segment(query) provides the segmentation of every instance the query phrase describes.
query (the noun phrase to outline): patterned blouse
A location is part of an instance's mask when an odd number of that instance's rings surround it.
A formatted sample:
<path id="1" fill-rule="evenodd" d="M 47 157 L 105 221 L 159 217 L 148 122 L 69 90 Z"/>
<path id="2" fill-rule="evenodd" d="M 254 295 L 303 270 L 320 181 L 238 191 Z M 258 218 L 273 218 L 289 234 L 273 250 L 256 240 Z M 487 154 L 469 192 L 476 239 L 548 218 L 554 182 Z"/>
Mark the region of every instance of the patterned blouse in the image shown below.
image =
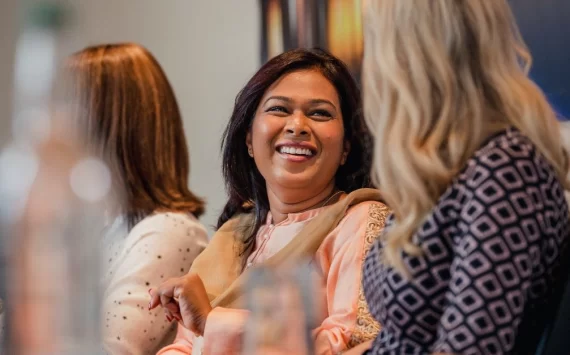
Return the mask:
<path id="1" fill-rule="evenodd" d="M 567 246 L 570 232 L 569 213 L 563 189 L 552 168 L 538 152 L 530 140 L 514 129 L 509 129 L 494 136 L 479 149 L 443 195 L 414 237 L 423 252 L 419 258 L 404 254 L 404 262 L 412 276 L 407 280 L 393 269 L 382 264 L 381 259 L 382 241 L 375 243 L 366 258 L 363 278 L 365 294 L 371 314 L 384 326 L 367 354 L 427 354 L 435 352 L 470 354 L 500 354 L 514 352 L 516 335 L 542 331 L 542 326 L 523 320 L 523 315 L 527 316 L 543 306 L 558 276 L 560 256 Z M 528 333 L 528 327 L 539 327 Z M 387 230 L 393 220 L 389 218 Z"/>

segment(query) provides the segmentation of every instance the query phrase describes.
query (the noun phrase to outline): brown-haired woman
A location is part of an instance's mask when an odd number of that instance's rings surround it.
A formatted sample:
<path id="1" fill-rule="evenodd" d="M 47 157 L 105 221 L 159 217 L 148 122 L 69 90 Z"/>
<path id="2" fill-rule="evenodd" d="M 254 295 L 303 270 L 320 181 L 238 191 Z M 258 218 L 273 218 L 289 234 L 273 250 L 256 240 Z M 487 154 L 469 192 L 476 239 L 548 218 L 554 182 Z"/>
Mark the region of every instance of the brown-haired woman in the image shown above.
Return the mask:
<path id="1" fill-rule="evenodd" d="M 147 50 L 136 44 L 107 44 L 87 48 L 71 56 L 66 67 L 70 80 L 69 93 L 79 116 L 86 119 L 79 126 L 86 129 L 86 138 L 88 145 L 112 167 L 114 188 L 123 196 L 124 203 L 109 210 L 112 217 L 103 238 L 104 264 L 102 282 L 104 288 L 103 311 L 103 330 L 105 351 L 112 354 L 139 354 L 154 353 L 172 334 L 173 326 L 146 309 L 149 285 L 186 273 L 195 258 L 204 248 L 207 242 L 207 232 L 196 218 L 203 213 L 203 202 L 188 189 L 189 158 L 181 117 L 174 93 L 160 65 Z"/>
<path id="2" fill-rule="evenodd" d="M 299 255 L 308 256 L 326 291 L 315 298 L 327 307 L 314 332 L 317 355 L 338 353 L 374 336 L 379 328 L 368 316 L 360 288 L 361 267 L 366 249 L 383 227 L 388 208 L 381 203 L 378 191 L 370 189 L 370 136 L 362 116 L 359 90 L 344 64 L 326 52 L 319 50 L 298 49 L 281 54 L 268 62 L 252 77 L 237 97 L 233 113 L 225 132 L 223 143 L 223 170 L 229 199 L 218 221 L 218 230 L 204 252 L 196 260 L 189 275 L 169 280 L 152 291 L 151 308 L 162 304 L 168 318 L 177 318 L 181 323 L 176 343 L 162 350 L 160 354 L 185 354 L 202 352 L 209 354 L 239 354 L 244 322 L 250 314 L 236 306 L 243 289 L 239 286 L 251 266 L 286 263 L 299 264 Z M 276 291 L 273 296 L 277 305 L 279 295 Z M 288 353 L 299 353 L 294 350 L 284 349 Z M 294 328 L 303 323 L 299 318 Z"/>

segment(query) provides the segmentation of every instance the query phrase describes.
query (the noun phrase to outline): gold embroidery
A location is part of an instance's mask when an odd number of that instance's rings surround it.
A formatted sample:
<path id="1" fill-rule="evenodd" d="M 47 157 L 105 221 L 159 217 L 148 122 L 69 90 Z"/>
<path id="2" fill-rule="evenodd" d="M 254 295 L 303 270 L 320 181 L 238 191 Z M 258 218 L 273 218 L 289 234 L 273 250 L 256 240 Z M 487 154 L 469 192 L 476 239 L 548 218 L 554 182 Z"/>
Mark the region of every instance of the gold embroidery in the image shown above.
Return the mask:
<path id="1" fill-rule="evenodd" d="M 380 330 L 380 324 L 370 315 L 367 303 L 365 298 L 361 280 L 357 304 L 357 315 L 356 326 L 347 347 L 351 348 L 361 343 L 374 339 Z M 364 246 L 363 260 L 374 242 L 379 236 L 385 224 L 386 219 L 390 212 L 387 206 L 379 203 L 375 203 L 370 206 L 368 215 Z"/>

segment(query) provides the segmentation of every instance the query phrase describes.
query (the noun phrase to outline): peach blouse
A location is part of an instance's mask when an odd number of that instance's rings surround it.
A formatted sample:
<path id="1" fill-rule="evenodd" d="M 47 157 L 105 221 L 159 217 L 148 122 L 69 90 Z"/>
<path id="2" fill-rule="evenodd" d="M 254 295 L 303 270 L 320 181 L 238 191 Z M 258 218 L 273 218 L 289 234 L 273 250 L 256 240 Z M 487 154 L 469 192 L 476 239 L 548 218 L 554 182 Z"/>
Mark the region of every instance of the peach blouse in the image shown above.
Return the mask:
<path id="1" fill-rule="evenodd" d="M 384 205 L 377 202 L 364 202 L 350 208 L 338 225 L 323 241 L 314 258 L 314 263 L 325 287 L 325 292 L 318 294 L 327 311 L 321 325 L 314 331 L 317 354 L 335 354 L 362 342 L 374 338 L 380 327 L 369 315 L 361 288 L 361 273 L 363 260 L 366 252 L 383 227 L 388 208 Z M 173 344 L 162 349 L 158 354 L 164 355 L 187 354 L 226 355 L 239 353 L 239 345 L 249 311 L 217 307 L 212 310 L 207 319 L 203 339 L 197 337 L 190 331 L 179 324 L 177 336 Z M 328 206 L 300 213 L 289 214 L 286 220 L 274 225 L 270 213 L 266 223 L 260 229 L 256 238 L 256 247 L 248 259 L 248 266 L 255 265 L 264 261 L 285 246 L 309 220 L 328 208 Z"/>

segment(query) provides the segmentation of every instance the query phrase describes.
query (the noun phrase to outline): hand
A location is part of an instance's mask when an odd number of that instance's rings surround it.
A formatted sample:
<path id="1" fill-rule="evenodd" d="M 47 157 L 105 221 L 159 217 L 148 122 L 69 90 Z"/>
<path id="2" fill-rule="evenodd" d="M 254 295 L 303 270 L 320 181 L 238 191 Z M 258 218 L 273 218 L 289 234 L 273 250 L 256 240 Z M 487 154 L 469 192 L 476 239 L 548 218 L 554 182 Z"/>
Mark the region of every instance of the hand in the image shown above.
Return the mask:
<path id="1" fill-rule="evenodd" d="M 160 305 L 163 307 L 167 320 L 176 319 L 185 327 L 201 337 L 204 333 L 204 330 L 207 317 L 212 309 L 205 287 L 201 279 L 196 273 L 190 272 L 184 276 L 177 278 L 172 278 L 164 282 L 157 288 L 149 290 L 151 297 L 149 305 L 149 310 L 153 309 Z"/>

